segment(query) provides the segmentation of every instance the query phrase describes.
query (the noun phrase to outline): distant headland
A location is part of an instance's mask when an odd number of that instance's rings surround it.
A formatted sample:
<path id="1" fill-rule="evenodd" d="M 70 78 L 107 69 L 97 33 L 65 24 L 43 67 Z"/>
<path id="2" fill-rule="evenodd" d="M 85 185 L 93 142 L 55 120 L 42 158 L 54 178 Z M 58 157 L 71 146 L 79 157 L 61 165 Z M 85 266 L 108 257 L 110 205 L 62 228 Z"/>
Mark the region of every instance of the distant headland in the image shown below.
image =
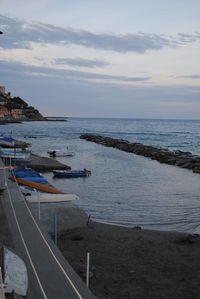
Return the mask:
<path id="1" fill-rule="evenodd" d="M 0 86 L 0 124 L 8 123 L 12 123 L 12 122 L 16 123 L 24 121 L 31 121 L 46 120 L 46 118 L 36 109 L 32 106 L 29 106 L 22 98 L 18 97 L 12 97 L 10 92 L 6 92 L 6 90 L 4 86 Z"/>

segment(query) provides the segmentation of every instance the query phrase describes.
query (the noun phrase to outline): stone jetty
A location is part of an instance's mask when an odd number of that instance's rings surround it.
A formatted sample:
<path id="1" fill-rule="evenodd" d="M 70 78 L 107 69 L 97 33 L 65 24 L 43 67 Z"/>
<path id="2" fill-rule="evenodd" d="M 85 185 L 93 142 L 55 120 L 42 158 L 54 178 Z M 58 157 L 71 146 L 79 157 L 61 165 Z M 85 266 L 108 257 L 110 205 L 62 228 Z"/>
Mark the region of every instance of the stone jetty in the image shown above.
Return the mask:
<path id="1" fill-rule="evenodd" d="M 164 164 L 172 165 L 192 170 L 195 173 L 200 173 L 200 156 L 191 154 L 190 152 L 184 152 L 179 150 L 171 151 L 167 149 L 144 145 L 140 143 L 132 143 L 128 141 L 121 139 L 115 139 L 108 137 L 98 135 L 88 134 L 83 134 L 79 138 L 106 146 L 111 147 L 127 152 L 132 153 L 146 157 L 148 157 L 161 163 L 166 163 Z"/>

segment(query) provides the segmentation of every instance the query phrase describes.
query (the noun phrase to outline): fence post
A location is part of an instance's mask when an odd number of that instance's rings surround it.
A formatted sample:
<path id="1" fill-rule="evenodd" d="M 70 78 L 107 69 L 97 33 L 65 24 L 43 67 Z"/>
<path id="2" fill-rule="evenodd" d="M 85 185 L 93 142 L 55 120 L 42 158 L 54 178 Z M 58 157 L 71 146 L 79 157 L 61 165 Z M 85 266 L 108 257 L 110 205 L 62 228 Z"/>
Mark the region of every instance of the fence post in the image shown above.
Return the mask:
<path id="1" fill-rule="evenodd" d="M 89 275 L 90 261 L 90 254 L 88 251 L 87 256 L 87 263 L 86 278 L 86 285 L 89 289 Z"/>
<path id="2" fill-rule="evenodd" d="M 57 221 L 56 212 L 54 215 L 54 242 L 57 248 Z"/>

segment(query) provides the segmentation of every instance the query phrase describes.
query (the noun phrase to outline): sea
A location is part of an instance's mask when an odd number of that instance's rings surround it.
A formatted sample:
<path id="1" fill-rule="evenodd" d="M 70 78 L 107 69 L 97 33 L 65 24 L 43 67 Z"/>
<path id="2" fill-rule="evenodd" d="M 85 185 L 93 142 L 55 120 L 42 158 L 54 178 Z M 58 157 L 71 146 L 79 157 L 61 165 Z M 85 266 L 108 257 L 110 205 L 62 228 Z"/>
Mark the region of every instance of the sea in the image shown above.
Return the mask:
<path id="1" fill-rule="evenodd" d="M 1 126 L 0 133 L 31 143 L 31 149 L 33 153 L 47 156 L 47 150 L 64 150 L 68 147 L 75 150 L 75 157 L 56 158 L 61 162 L 70 165 L 72 169 L 81 169 L 86 168 L 92 171 L 92 175 L 87 178 L 65 179 L 54 179 L 51 171 L 44 174 L 53 185 L 67 193 L 77 194 L 80 198 L 75 203 L 89 214 L 93 220 L 131 227 L 140 227 L 146 229 L 200 233 L 200 175 L 189 170 L 159 163 L 150 159 L 79 139 L 82 133 L 98 134 L 159 147 L 174 150 L 188 151 L 200 156 L 200 121 L 190 120 L 160 120 L 138 119 L 113 119 L 91 118 L 69 118 L 67 122 L 26 122 L 19 124 L 10 124 Z"/>

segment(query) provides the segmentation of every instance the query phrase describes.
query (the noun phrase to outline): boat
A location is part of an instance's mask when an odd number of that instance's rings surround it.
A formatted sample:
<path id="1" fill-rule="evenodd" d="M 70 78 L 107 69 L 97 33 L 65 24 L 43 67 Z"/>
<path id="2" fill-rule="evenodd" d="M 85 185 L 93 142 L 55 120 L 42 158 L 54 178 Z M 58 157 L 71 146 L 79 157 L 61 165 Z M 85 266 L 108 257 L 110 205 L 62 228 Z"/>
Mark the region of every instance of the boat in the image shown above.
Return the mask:
<path id="1" fill-rule="evenodd" d="M 40 173 L 30 168 L 27 168 L 19 167 L 12 170 L 12 174 L 17 178 L 23 178 L 25 180 L 40 183 L 47 183 L 48 181 L 47 179 L 43 177 Z"/>
<path id="2" fill-rule="evenodd" d="M 19 167 L 15 167 L 17 168 L 13 168 L 12 173 L 13 174 L 17 177 L 27 177 L 25 176 L 31 177 L 29 176 L 38 177 L 42 177 L 42 175 L 38 172 L 31 168 Z"/>
<path id="3" fill-rule="evenodd" d="M 87 170 L 88 169 L 85 169 L 81 170 L 55 170 L 53 171 L 54 177 L 59 178 L 74 178 L 83 177 L 87 177 L 91 175 L 91 171 Z"/>
<path id="4" fill-rule="evenodd" d="M 13 148 L 15 149 L 7 148 L 0 148 L 0 156 L 4 162 L 5 165 L 8 165 L 29 164 L 31 163 L 30 158 L 30 152 L 28 151 L 22 151 L 24 150 Z"/>
<path id="5" fill-rule="evenodd" d="M 49 184 L 47 179 L 43 177 L 40 173 L 30 168 L 17 167 L 17 168 L 12 169 L 11 172 L 12 175 L 14 180 L 16 180 L 19 184 L 27 186 L 33 188 L 31 189 L 36 189 L 44 192 L 56 194 L 63 194 L 65 193 L 57 189 Z"/>
<path id="6" fill-rule="evenodd" d="M 4 162 L 5 166 L 10 166 L 23 165 L 27 165 L 31 163 L 31 160 L 29 159 L 23 158 L 25 157 L 18 156 L 14 157 L 13 155 L 6 155 L 8 154 L 4 155 L 2 154 L 1 153 L 0 158 L 2 158 L 3 162 Z"/>
<path id="7" fill-rule="evenodd" d="M 27 196 L 26 195 L 26 200 L 30 203 L 51 203 L 66 202 L 73 201 L 79 199 L 79 198 L 77 195 L 73 194 L 50 194 L 44 193 L 34 192 L 36 194 L 31 193 L 31 195 Z"/>
<path id="8" fill-rule="evenodd" d="M 4 155 L 10 155 L 15 157 L 22 156 L 26 156 L 24 157 L 29 158 L 30 156 L 31 151 L 30 153 L 30 151 L 25 149 L 26 150 L 24 150 L 20 148 L 7 148 L 3 147 L 5 148 L 0 147 L 0 156 L 1 154 Z"/>
<path id="9" fill-rule="evenodd" d="M 48 153 L 50 157 L 71 157 L 75 155 L 75 152 L 73 151 L 68 150 L 66 151 L 57 150 L 54 150 L 46 152 Z"/>
<path id="10" fill-rule="evenodd" d="M 44 203 L 54 203 L 63 202 L 67 202 L 75 200 L 78 200 L 79 198 L 77 195 L 73 194 L 53 194 L 41 192 L 34 190 L 28 187 L 20 186 L 20 189 L 23 194 L 28 202 L 31 203 L 39 203 L 37 202 Z"/>
<path id="11" fill-rule="evenodd" d="M 0 146 L 5 147 L 13 147 L 14 145 L 14 139 L 12 137 L 8 137 L 0 136 Z"/>
<path id="12" fill-rule="evenodd" d="M 40 183 L 24 180 L 26 179 L 20 178 L 16 178 L 17 183 L 21 184 L 25 186 L 32 187 L 30 188 L 45 192 L 49 193 L 58 194 L 65 194 L 65 193 L 52 186 L 49 184 Z"/>
<path id="13" fill-rule="evenodd" d="M 28 274 L 26 266 L 23 260 L 17 255 L 6 247 L 3 247 L 3 259 L 4 279 L 4 289 L 5 293 L 13 293 L 13 291 L 17 294 L 21 296 L 25 296 L 26 298 L 28 287 Z"/>
<path id="14" fill-rule="evenodd" d="M 25 159 L 23 160 L 27 159 L 28 160 L 30 156 L 30 154 L 16 153 L 8 153 L 0 152 L 0 157 L 4 159 Z"/>

